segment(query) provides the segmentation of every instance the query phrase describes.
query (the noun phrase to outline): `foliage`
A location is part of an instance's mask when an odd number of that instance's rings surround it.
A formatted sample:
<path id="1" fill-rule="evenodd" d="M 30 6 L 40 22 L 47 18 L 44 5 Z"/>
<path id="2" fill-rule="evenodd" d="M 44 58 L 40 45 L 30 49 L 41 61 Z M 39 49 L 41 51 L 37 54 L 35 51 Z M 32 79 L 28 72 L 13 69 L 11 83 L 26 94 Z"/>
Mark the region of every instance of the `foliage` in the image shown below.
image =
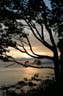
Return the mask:
<path id="1" fill-rule="evenodd" d="M 18 50 L 23 53 L 25 53 L 32 57 L 41 59 L 44 58 L 50 59 L 54 61 L 55 73 L 56 80 L 60 78 L 59 77 L 63 70 L 62 71 L 60 70 L 63 69 L 62 64 L 63 53 L 62 48 L 63 50 L 63 31 L 62 33 L 63 29 L 62 27 L 63 25 L 63 3 L 61 2 L 59 2 L 55 0 L 50 0 L 51 4 L 51 9 L 48 8 L 44 1 L 45 0 L 27 0 L 29 1 L 21 0 L 6 0 L 2 1 L 2 0 L 0 2 L 0 35 L 1 33 L 0 40 L 0 53 L 1 57 L 9 57 L 6 53 L 8 49 L 6 48 L 11 47 L 12 47 Z M 30 29 L 32 33 L 38 41 L 53 52 L 53 56 L 52 57 L 50 56 L 44 55 L 40 55 L 35 52 L 34 51 L 31 44 L 29 37 L 29 33 L 27 33 L 23 30 L 26 28 L 30 31 Z M 45 38 L 44 33 L 44 26 L 45 28 L 46 29 L 48 34 L 49 34 L 50 42 L 49 44 Z M 53 32 L 56 34 L 58 34 L 57 39 L 58 37 L 58 41 L 56 45 L 53 35 L 52 31 Z M 32 54 L 30 54 L 27 50 L 25 46 L 28 46 L 29 47 Z M 40 27 L 41 31 L 40 33 L 36 25 L 37 23 Z M 58 50 L 59 50 L 61 55 L 59 59 L 58 53 Z M 2 27 L 4 26 L 4 28 Z M 60 60 L 60 64 L 59 62 Z M 3 23 L 3 26 L 2 25 Z M 61 66 L 61 69 L 60 68 Z"/>

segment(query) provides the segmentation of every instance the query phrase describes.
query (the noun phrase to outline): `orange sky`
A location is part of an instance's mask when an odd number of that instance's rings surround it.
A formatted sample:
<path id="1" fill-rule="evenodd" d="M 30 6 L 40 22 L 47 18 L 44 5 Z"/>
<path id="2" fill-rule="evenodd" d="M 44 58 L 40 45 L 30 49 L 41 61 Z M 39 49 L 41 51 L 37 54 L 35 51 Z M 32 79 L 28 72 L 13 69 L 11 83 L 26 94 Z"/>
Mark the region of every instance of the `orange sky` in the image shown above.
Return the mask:
<path id="1" fill-rule="evenodd" d="M 42 49 L 41 49 L 40 45 L 39 47 L 33 47 L 34 52 L 38 54 L 40 54 L 52 56 L 52 52 L 43 46 L 42 45 Z M 16 58 L 28 58 L 30 56 L 26 55 L 28 54 L 22 53 L 12 48 L 9 48 L 12 50 L 7 54 L 10 55 Z M 26 49 L 31 53 L 29 50 L 29 48 Z"/>
<path id="2" fill-rule="evenodd" d="M 53 55 L 51 51 L 48 49 L 41 43 L 36 39 L 30 30 L 26 29 L 24 30 L 28 33 L 30 33 L 29 37 L 32 47 L 34 51 L 35 52 L 39 54 L 47 55 L 52 56 Z M 17 58 L 26 57 L 24 58 L 29 57 L 28 55 L 20 52 L 12 48 L 10 48 L 11 50 L 9 54 L 10 55 Z M 48 42 L 50 44 L 49 34 L 48 36 L 46 29 L 44 27 L 44 35 L 46 39 L 45 38 L 46 42 Z M 40 28 L 41 27 L 37 25 L 38 27 L 39 33 L 41 31 Z M 30 48 L 25 46 L 29 52 L 30 52 L 29 49 Z"/>

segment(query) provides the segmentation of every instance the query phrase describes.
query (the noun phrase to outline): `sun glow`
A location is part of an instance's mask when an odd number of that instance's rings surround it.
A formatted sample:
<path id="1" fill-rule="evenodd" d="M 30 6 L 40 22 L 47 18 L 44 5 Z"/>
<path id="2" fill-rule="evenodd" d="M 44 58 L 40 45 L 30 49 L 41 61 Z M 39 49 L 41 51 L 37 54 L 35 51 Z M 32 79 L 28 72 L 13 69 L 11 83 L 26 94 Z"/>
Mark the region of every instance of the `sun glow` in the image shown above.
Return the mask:
<path id="1" fill-rule="evenodd" d="M 13 48 L 9 48 L 10 50 L 9 54 L 8 52 L 7 54 L 16 58 L 30 58 L 30 56 L 25 53 L 21 53 L 21 52 Z M 53 56 L 52 52 L 51 52 L 46 48 L 41 49 L 40 47 L 40 49 L 37 47 L 32 47 L 35 53 L 40 55 L 44 55 Z M 28 46 L 27 48 L 28 52 L 31 54 L 32 54 Z"/>

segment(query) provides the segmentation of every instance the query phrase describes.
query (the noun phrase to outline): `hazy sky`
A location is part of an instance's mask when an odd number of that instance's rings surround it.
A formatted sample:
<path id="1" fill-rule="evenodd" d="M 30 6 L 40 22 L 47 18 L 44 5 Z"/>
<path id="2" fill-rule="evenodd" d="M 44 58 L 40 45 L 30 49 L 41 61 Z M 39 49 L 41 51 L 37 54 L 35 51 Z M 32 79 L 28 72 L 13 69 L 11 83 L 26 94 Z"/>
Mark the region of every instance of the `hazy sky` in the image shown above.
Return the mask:
<path id="1" fill-rule="evenodd" d="M 50 1 L 48 0 L 44 0 L 46 4 L 49 8 L 51 8 Z"/>
<path id="2" fill-rule="evenodd" d="M 39 54 L 43 54 L 52 55 L 52 52 L 44 46 L 42 45 L 44 44 L 39 43 L 35 38 L 32 33 L 33 32 L 28 31 L 30 30 L 25 29 L 25 31 L 30 33 L 30 39 L 32 46 L 32 47 L 34 51 L 35 52 Z M 13 55 L 12 56 L 17 58 L 17 57 L 21 58 L 19 57 L 30 57 L 25 54 L 20 53 L 22 52 L 16 51 L 16 50 L 11 48 L 11 50 L 9 54 Z M 50 43 L 49 36 L 47 33 L 47 29 L 46 31 L 44 27 L 44 29 L 45 37 L 47 42 Z M 48 7 L 51 8 L 49 0 L 44 0 Z M 40 33 L 40 29 L 38 25 L 37 26 Z M 26 47 L 28 50 L 30 50 L 28 49 L 30 48 Z M 57 41 L 56 37 L 55 40 L 56 41 Z M 29 52 L 30 52 L 31 51 L 29 51 Z"/>
<path id="3" fill-rule="evenodd" d="M 31 44 L 34 51 L 35 52 L 38 54 L 41 54 L 46 55 L 44 54 L 48 55 L 52 55 L 52 52 L 48 49 L 41 43 L 36 39 L 30 30 L 26 29 L 24 30 L 28 33 L 30 33 L 30 36 L 29 34 Z M 18 58 L 25 57 L 29 57 L 29 56 L 16 50 L 12 48 L 10 48 L 11 50 L 9 54 L 10 54 L 14 57 Z M 49 36 L 47 33 L 47 31 L 44 26 L 44 35 L 46 39 L 45 40 L 49 43 L 50 43 Z M 37 24 L 37 27 L 40 33 L 40 31 L 41 31 L 39 26 Z M 27 50 L 31 53 L 28 46 L 26 46 Z"/>

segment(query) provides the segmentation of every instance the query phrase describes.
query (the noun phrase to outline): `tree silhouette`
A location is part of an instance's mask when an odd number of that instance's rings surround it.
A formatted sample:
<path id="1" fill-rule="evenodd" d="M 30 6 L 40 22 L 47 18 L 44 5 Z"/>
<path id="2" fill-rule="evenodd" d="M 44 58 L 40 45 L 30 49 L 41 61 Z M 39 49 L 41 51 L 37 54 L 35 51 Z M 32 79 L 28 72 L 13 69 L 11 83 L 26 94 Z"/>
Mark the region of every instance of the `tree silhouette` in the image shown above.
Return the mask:
<path id="1" fill-rule="evenodd" d="M 60 65 L 61 75 L 62 81 L 63 79 L 63 75 L 62 77 L 63 71 L 63 26 L 62 28 L 63 24 L 63 1 L 61 0 L 59 1 L 55 0 L 51 0 L 52 11 L 52 15 L 54 16 L 52 16 L 54 20 L 52 24 L 52 25 L 54 28 L 55 33 L 58 33 L 58 44 L 57 45 L 60 52 L 60 60 L 59 58 Z"/>
<path id="2" fill-rule="evenodd" d="M 18 0 L 16 0 L 16 2 L 14 2 L 14 0 L 10 0 L 13 1 L 14 6 L 15 7 L 10 7 L 10 5 L 7 6 L 7 2 L 6 4 L 3 0 L 3 3 L 0 3 L 1 7 L 0 8 L 0 18 L 1 16 L 0 21 L 1 22 L 0 25 L 2 25 L 2 23 L 5 27 L 3 31 L 2 26 L 0 28 L 1 30 L 0 31 L 1 37 L 0 42 L 1 46 L 0 44 L 0 50 L 1 58 L 5 57 L 9 58 L 11 57 L 15 62 L 15 59 L 14 59 L 10 56 L 7 56 L 6 52 L 7 52 L 8 49 L 7 49 L 9 46 L 15 48 L 15 49 L 21 51 L 19 52 L 25 53 L 32 57 L 36 58 L 41 59 L 45 58 L 53 60 L 54 64 L 55 77 L 56 81 L 61 80 L 63 73 L 63 44 L 62 40 L 63 42 L 63 38 L 62 34 L 63 36 L 62 30 L 63 32 L 62 24 L 63 26 L 63 6 L 62 8 L 63 3 L 62 2 L 58 2 L 55 0 L 50 0 L 51 2 L 51 9 L 49 9 L 43 0 L 28 0 L 26 3 L 28 4 L 25 4 L 25 0 L 20 1 L 18 2 L 19 4 L 17 5 L 17 3 L 16 3 Z M 50 56 L 44 55 L 40 55 L 35 52 L 34 51 L 31 44 L 29 36 L 29 33 L 26 33 L 24 30 L 24 28 L 26 28 L 30 31 L 31 31 L 35 38 L 42 44 L 46 47 L 53 52 L 53 56 L 52 57 Z M 46 29 L 48 34 L 49 34 L 50 42 L 49 44 L 45 38 L 44 26 L 45 28 Z M 58 41 L 56 45 L 56 43 L 53 36 L 53 31 L 56 34 L 58 34 Z M 40 33 L 36 25 L 38 24 L 40 27 L 41 31 Z M 30 49 L 31 53 L 29 53 L 29 52 L 26 48 L 27 45 Z M 59 59 L 58 50 L 60 51 L 60 57 Z M 19 8 L 16 6 L 20 5 L 19 6 Z M 11 1 L 11 4 L 12 6 L 12 2 Z M 23 22 L 21 22 L 22 21 L 23 19 Z M 60 16 L 60 20 L 59 18 Z M 20 22 L 19 21 L 20 19 Z M 24 22 L 26 23 L 23 23 Z"/>

